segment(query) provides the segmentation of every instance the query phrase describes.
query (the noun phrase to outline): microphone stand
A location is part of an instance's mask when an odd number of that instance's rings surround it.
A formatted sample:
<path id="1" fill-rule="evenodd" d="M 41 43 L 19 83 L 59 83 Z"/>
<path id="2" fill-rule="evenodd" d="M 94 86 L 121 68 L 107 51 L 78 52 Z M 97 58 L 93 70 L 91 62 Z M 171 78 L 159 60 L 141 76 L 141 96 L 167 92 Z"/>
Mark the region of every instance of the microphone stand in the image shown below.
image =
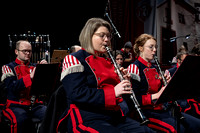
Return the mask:
<path id="1" fill-rule="evenodd" d="M 105 15 L 108 19 L 110 23 L 114 30 L 114 35 L 117 35 L 119 39 L 120 37 L 121 39 L 121 36 L 118 31 L 114 24 L 113 23 L 110 17 L 106 11 L 105 14 Z M 116 55 L 116 42 L 114 38 L 114 49 L 115 53 L 114 58 Z"/>
<path id="2" fill-rule="evenodd" d="M 112 24 L 112 26 L 114 30 L 116 35 L 120 38 L 121 38 L 121 36 L 113 23 L 107 12 L 106 11 L 105 16 L 109 19 L 111 26 Z"/>

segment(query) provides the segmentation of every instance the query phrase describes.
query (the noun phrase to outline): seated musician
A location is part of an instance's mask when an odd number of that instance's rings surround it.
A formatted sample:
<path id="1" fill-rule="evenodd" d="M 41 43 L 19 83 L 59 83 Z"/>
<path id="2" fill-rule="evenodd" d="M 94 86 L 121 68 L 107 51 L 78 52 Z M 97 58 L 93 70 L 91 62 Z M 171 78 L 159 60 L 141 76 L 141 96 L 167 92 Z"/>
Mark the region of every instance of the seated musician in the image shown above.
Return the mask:
<path id="1" fill-rule="evenodd" d="M 27 132 L 29 131 L 24 131 L 27 120 L 31 118 L 37 118 L 40 120 L 42 120 L 44 116 L 46 110 L 46 106 L 43 105 L 43 103 L 34 97 L 29 95 L 31 89 L 32 81 L 35 71 L 35 65 L 37 65 L 32 63 L 31 64 L 30 59 L 32 55 L 32 48 L 31 44 L 27 41 L 23 40 L 19 40 L 21 41 L 16 42 L 16 47 L 15 51 L 16 57 L 15 61 L 11 62 L 8 64 L 2 66 L 2 74 L 1 81 L 4 82 L 7 88 L 7 99 L 6 108 L 4 112 L 3 111 L 4 116 L 8 118 L 10 120 L 11 124 L 11 131 L 15 133 Z M 39 62 L 41 63 L 39 64 L 47 64 L 47 60 L 43 60 Z"/>
<path id="2" fill-rule="evenodd" d="M 159 71 L 158 71 L 156 66 L 151 63 L 152 59 L 153 60 L 157 50 L 157 45 L 156 40 L 152 35 L 146 34 L 141 34 L 135 41 L 134 48 L 134 52 L 138 55 L 138 59 L 135 62 L 128 66 L 128 71 L 131 75 L 132 78 L 133 76 L 132 83 L 132 87 L 144 113 L 144 114 L 150 121 L 151 122 L 147 125 L 150 127 L 161 132 L 171 132 L 175 133 L 177 128 L 176 118 L 172 116 L 171 107 L 168 103 L 158 104 L 154 104 L 153 100 L 154 101 L 159 98 L 160 94 L 164 91 L 165 87 L 165 86 L 162 85 L 162 81 L 159 77 Z M 182 120 L 180 124 L 180 133 L 185 132 L 196 133 L 200 132 L 200 119 L 198 119 L 194 117 L 184 113 L 181 113 L 185 119 Z M 169 76 L 165 78 L 169 81 L 170 77 L 171 76 Z M 132 104 L 128 101 L 128 105 Z"/>
<path id="3" fill-rule="evenodd" d="M 105 46 L 111 46 L 111 28 L 110 24 L 106 21 L 100 18 L 90 18 L 86 23 L 80 34 L 79 38 L 81 45 L 82 49 L 77 52 L 71 54 L 66 56 L 63 61 L 63 66 L 61 76 L 61 78 L 67 99 L 68 105 L 69 105 L 59 122 L 57 130 L 58 131 L 62 130 L 62 128 L 67 128 L 68 133 L 76 132 L 109 133 L 115 133 L 128 132 L 132 133 L 141 132 L 155 132 L 149 128 L 145 125 L 141 126 L 140 123 L 127 117 L 125 117 L 119 104 L 123 101 L 121 95 L 126 94 L 131 94 L 131 86 L 127 72 L 124 72 L 124 78 L 126 79 L 120 82 L 118 75 L 115 72 L 114 67 L 110 59 L 103 56 L 107 51 Z M 62 123 L 65 123 L 67 120 L 67 125 Z"/>

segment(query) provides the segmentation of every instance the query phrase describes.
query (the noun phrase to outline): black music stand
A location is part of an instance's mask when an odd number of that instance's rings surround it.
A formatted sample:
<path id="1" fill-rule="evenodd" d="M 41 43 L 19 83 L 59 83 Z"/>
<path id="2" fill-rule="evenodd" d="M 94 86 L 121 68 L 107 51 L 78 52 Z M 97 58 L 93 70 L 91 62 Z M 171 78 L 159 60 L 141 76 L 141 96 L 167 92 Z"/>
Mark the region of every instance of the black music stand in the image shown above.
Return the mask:
<path id="1" fill-rule="evenodd" d="M 186 56 L 186 57 L 180 66 L 174 74 L 165 89 L 156 102 L 156 104 L 182 99 L 186 99 L 200 97 L 200 90 L 199 85 L 200 79 L 199 81 L 200 71 L 200 56 L 194 56 L 188 55 L 190 56 Z"/>
<path id="2" fill-rule="evenodd" d="M 174 74 L 165 89 L 155 103 L 156 104 L 158 104 L 172 101 L 173 105 L 173 111 L 175 112 L 173 112 L 177 119 L 177 133 L 180 129 L 180 119 L 179 119 L 181 115 L 178 109 L 176 104 L 176 100 L 187 99 L 200 97 L 199 79 L 200 73 L 200 56 L 193 56 L 189 55 L 191 56 L 186 56 L 186 57 L 180 66 Z"/>
<path id="3" fill-rule="evenodd" d="M 53 64 L 37 64 L 36 67 L 35 73 L 33 78 L 32 83 L 30 95 L 39 98 L 41 96 L 49 97 L 52 94 L 59 82 L 58 83 L 60 76 L 60 63 L 55 63 Z"/>

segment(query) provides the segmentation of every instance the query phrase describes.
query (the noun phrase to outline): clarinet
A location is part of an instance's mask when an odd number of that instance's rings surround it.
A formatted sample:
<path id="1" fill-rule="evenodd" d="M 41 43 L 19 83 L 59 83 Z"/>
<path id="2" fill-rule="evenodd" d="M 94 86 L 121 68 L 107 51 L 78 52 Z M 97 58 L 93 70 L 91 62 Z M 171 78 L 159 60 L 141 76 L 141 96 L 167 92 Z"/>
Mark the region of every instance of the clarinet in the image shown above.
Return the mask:
<path id="1" fill-rule="evenodd" d="M 159 72 L 163 81 L 164 86 L 168 85 L 167 84 L 167 82 L 166 78 L 165 78 L 160 66 L 160 63 L 158 62 L 158 58 L 155 54 L 154 57 L 154 59 L 157 66 L 159 70 Z M 173 101 L 173 103 L 178 109 L 179 106 L 177 101 Z M 184 119 L 184 118 L 181 113 L 177 114 L 179 115 L 179 119 Z"/>
<path id="2" fill-rule="evenodd" d="M 141 121 L 141 125 L 145 124 L 150 121 L 144 116 L 142 112 L 139 104 L 133 91 L 132 90 L 132 95 L 130 95 L 130 98 L 133 102 L 137 112 L 138 112 L 138 113 L 140 117 L 142 122 Z M 113 56 L 112 55 L 109 47 L 107 46 L 105 46 L 106 49 L 108 54 L 109 54 L 110 57 L 113 63 L 117 73 L 119 77 L 120 81 L 124 80 L 123 75 L 120 70 L 119 67 L 115 61 Z"/>
<path id="3" fill-rule="evenodd" d="M 167 84 L 167 82 L 166 78 L 165 78 L 160 66 L 160 63 L 158 62 L 158 58 L 155 54 L 154 56 L 154 60 L 159 70 L 159 72 L 163 81 L 164 86 L 168 85 Z"/>

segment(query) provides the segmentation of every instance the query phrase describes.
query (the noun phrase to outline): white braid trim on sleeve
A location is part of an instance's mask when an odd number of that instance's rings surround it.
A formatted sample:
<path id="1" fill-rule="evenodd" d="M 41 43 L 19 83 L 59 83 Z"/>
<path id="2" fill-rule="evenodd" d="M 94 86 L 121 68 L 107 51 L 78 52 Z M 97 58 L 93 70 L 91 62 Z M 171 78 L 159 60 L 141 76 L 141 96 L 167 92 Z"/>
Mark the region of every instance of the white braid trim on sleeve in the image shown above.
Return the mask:
<path id="1" fill-rule="evenodd" d="M 13 72 L 8 66 L 4 65 L 2 68 L 2 73 L 1 82 L 2 82 L 8 77 L 10 77 L 15 76 Z"/>
<path id="2" fill-rule="evenodd" d="M 140 82 L 141 80 L 140 76 L 134 73 L 130 73 L 132 79 L 136 80 Z"/>
<path id="3" fill-rule="evenodd" d="M 10 77 L 15 76 L 13 72 L 9 73 L 7 73 L 3 74 L 1 78 L 1 82 L 2 82 L 8 77 Z"/>
<path id="4" fill-rule="evenodd" d="M 131 78 L 140 82 L 141 80 L 139 72 L 139 68 L 136 66 L 138 65 L 132 64 L 130 65 L 129 65 L 127 69 L 131 76 Z"/>
<path id="5" fill-rule="evenodd" d="M 77 64 L 72 66 L 71 66 L 62 71 L 61 76 L 60 82 L 61 81 L 62 81 L 64 77 L 68 75 L 69 74 L 79 72 L 83 72 L 84 70 L 84 66 L 81 64 Z"/>

